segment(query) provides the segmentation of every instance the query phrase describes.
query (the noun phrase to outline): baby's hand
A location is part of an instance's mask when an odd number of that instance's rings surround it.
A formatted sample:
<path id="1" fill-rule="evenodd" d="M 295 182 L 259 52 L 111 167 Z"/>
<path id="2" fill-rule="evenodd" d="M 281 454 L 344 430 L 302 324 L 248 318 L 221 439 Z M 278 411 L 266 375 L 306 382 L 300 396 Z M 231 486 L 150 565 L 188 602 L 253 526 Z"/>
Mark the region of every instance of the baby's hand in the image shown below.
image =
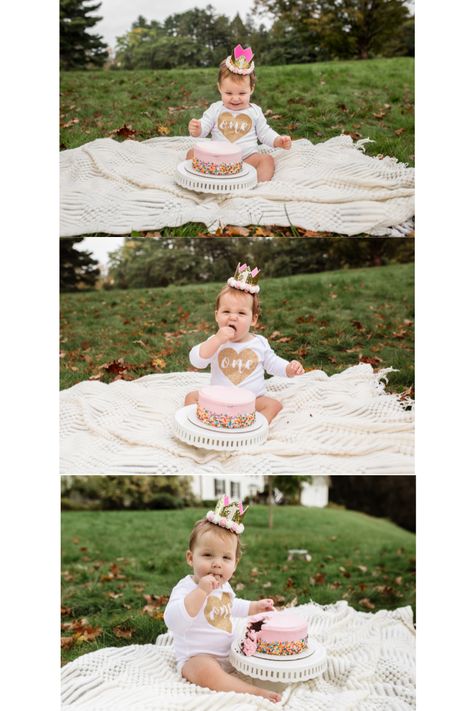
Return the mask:
<path id="1" fill-rule="evenodd" d="M 189 134 L 194 137 L 199 137 L 201 133 L 201 123 L 199 120 L 195 119 L 191 119 L 189 122 L 188 126 Z"/>
<path id="2" fill-rule="evenodd" d="M 296 376 L 301 375 L 304 373 L 304 368 L 298 361 L 294 360 L 287 365 L 286 369 L 286 373 L 287 377 L 292 377 Z"/>
<path id="3" fill-rule="evenodd" d="M 290 137 L 286 135 L 282 136 L 278 136 L 275 140 L 274 143 L 274 147 L 277 147 L 282 148 L 288 150 L 290 149 L 292 145 L 292 141 Z"/>
<path id="4" fill-rule="evenodd" d="M 222 344 L 230 340 L 233 340 L 236 334 L 236 330 L 230 326 L 224 326 L 219 329 L 216 335 Z"/>
<path id="5" fill-rule="evenodd" d="M 274 611 L 274 607 L 273 600 L 271 599 L 261 599 L 263 600 L 256 601 L 257 613 L 255 614 L 261 613 L 267 611 Z"/>
<path id="6" fill-rule="evenodd" d="M 217 580 L 212 574 L 207 574 L 209 575 L 204 576 L 199 580 L 198 587 L 208 593 L 212 592 L 212 590 L 216 589 L 221 585 Z"/>

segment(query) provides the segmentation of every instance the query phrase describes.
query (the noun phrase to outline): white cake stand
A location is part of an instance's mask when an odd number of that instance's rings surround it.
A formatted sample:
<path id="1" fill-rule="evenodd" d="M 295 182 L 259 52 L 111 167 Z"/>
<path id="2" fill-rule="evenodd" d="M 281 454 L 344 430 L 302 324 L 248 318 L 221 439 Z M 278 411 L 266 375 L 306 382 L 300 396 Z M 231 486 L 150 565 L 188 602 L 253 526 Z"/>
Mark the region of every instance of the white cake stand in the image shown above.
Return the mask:
<path id="1" fill-rule="evenodd" d="M 323 674 L 327 666 L 327 657 L 325 648 L 313 638 L 309 637 L 308 642 L 309 654 L 292 657 L 284 657 L 269 659 L 267 654 L 264 658 L 253 656 L 246 656 L 240 652 L 240 641 L 236 641 L 232 644 L 229 660 L 233 667 L 239 672 L 250 677 L 274 683 L 284 684 L 302 682 L 314 678 Z"/>
<path id="2" fill-rule="evenodd" d="M 237 175 L 222 177 L 223 176 L 204 175 L 195 171 L 192 167 L 192 160 L 190 159 L 177 164 L 177 173 L 175 179 L 178 184 L 186 189 L 198 192 L 224 194 L 236 192 L 240 190 L 250 189 L 257 185 L 257 173 L 255 168 L 247 163 L 242 163 L 242 169 Z"/>
<path id="3" fill-rule="evenodd" d="M 260 445 L 268 438 L 268 421 L 261 413 L 256 412 L 255 423 L 249 427 L 235 430 L 212 427 L 201 422 L 195 417 L 196 405 L 192 404 L 184 407 L 177 411 L 175 415 L 174 428 L 175 435 L 186 443 L 203 449 L 226 451 L 242 450 Z"/>

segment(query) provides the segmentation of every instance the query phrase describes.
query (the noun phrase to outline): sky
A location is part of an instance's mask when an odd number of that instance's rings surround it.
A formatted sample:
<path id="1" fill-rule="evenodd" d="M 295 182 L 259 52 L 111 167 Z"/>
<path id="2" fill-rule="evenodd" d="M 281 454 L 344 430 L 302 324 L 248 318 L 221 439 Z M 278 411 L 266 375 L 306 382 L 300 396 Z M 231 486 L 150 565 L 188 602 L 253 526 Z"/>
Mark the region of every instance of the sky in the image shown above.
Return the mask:
<path id="1" fill-rule="evenodd" d="M 92 253 L 94 258 L 97 259 L 103 271 L 107 271 L 108 259 L 108 254 L 117 249 L 123 244 L 124 238 L 122 237 L 86 237 L 83 241 L 75 244 L 75 249 L 83 251 L 88 251 Z"/>
<path id="2" fill-rule="evenodd" d="M 114 47 L 116 37 L 122 35 L 130 29 L 133 22 L 141 15 L 149 21 L 153 19 L 160 21 L 173 14 L 184 12 L 196 7 L 203 9 L 208 5 L 212 5 L 217 13 L 226 15 L 232 19 L 238 11 L 243 21 L 253 6 L 253 0 L 131 0 L 102 0 L 102 6 L 93 14 L 103 17 L 103 20 L 95 25 L 92 32 L 101 35 L 109 46 Z"/>

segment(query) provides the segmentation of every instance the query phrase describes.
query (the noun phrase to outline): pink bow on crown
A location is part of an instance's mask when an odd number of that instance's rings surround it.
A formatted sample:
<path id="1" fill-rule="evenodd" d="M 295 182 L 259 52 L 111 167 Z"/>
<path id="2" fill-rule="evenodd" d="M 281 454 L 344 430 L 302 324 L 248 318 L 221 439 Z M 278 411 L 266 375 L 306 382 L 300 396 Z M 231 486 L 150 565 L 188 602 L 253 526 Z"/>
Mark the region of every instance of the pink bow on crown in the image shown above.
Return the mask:
<path id="1" fill-rule="evenodd" d="M 251 48 L 249 47 L 245 49 L 244 50 L 240 44 L 238 44 L 234 49 L 234 56 L 236 60 L 243 56 L 249 65 L 253 57 L 253 53 Z"/>

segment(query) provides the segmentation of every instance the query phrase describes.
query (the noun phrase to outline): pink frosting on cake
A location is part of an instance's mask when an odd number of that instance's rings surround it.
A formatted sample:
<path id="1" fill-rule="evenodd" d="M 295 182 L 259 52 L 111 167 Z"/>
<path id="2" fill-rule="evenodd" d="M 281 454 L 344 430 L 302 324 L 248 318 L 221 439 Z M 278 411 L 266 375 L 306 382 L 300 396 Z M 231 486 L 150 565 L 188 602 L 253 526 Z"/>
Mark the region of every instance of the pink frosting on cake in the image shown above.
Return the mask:
<path id="1" fill-rule="evenodd" d="M 255 420 L 255 395 L 249 390 L 235 387 L 213 386 L 208 386 L 199 390 L 197 408 L 196 412 L 199 419 L 208 424 L 215 427 L 233 429 L 247 427 L 253 424 Z"/>
<path id="2" fill-rule="evenodd" d="M 259 634 L 260 641 L 265 642 L 285 642 L 306 637 L 308 633 L 308 627 L 306 621 L 295 613 L 284 611 L 264 613 L 270 617 L 264 623 Z"/>
<path id="3" fill-rule="evenodd" d="M 242 165 L 242 153 L 241 148 L 227 141 L 219 141 L 207 140 L 209 141 L 198 142 L 194 147 L 194 157 L 192 162 L 194 169 L 206 174 L 219 175 L 232 175 L 241 171 Z"/>
<path id="4" fill-rule="evenodd" d="M 290 611 L 283 610 L 263 613 L 249 618 L 245 636 L 240 648 L 242 653 L 247 656 L 257 653 L 269 654 L 278 657 L 287 657 L 299 654 L 308 646 L 308 626 L 304 619 Z"/>
<path id="5" fill-rule="evenodd" d="M 234 416 L 255 411 L 255 395 L 249 390 L 234 387 L 214 386 L 207 386 L 200 390 L 198 396 L 199 405 L 219 415 L 226 414 Z"/>

